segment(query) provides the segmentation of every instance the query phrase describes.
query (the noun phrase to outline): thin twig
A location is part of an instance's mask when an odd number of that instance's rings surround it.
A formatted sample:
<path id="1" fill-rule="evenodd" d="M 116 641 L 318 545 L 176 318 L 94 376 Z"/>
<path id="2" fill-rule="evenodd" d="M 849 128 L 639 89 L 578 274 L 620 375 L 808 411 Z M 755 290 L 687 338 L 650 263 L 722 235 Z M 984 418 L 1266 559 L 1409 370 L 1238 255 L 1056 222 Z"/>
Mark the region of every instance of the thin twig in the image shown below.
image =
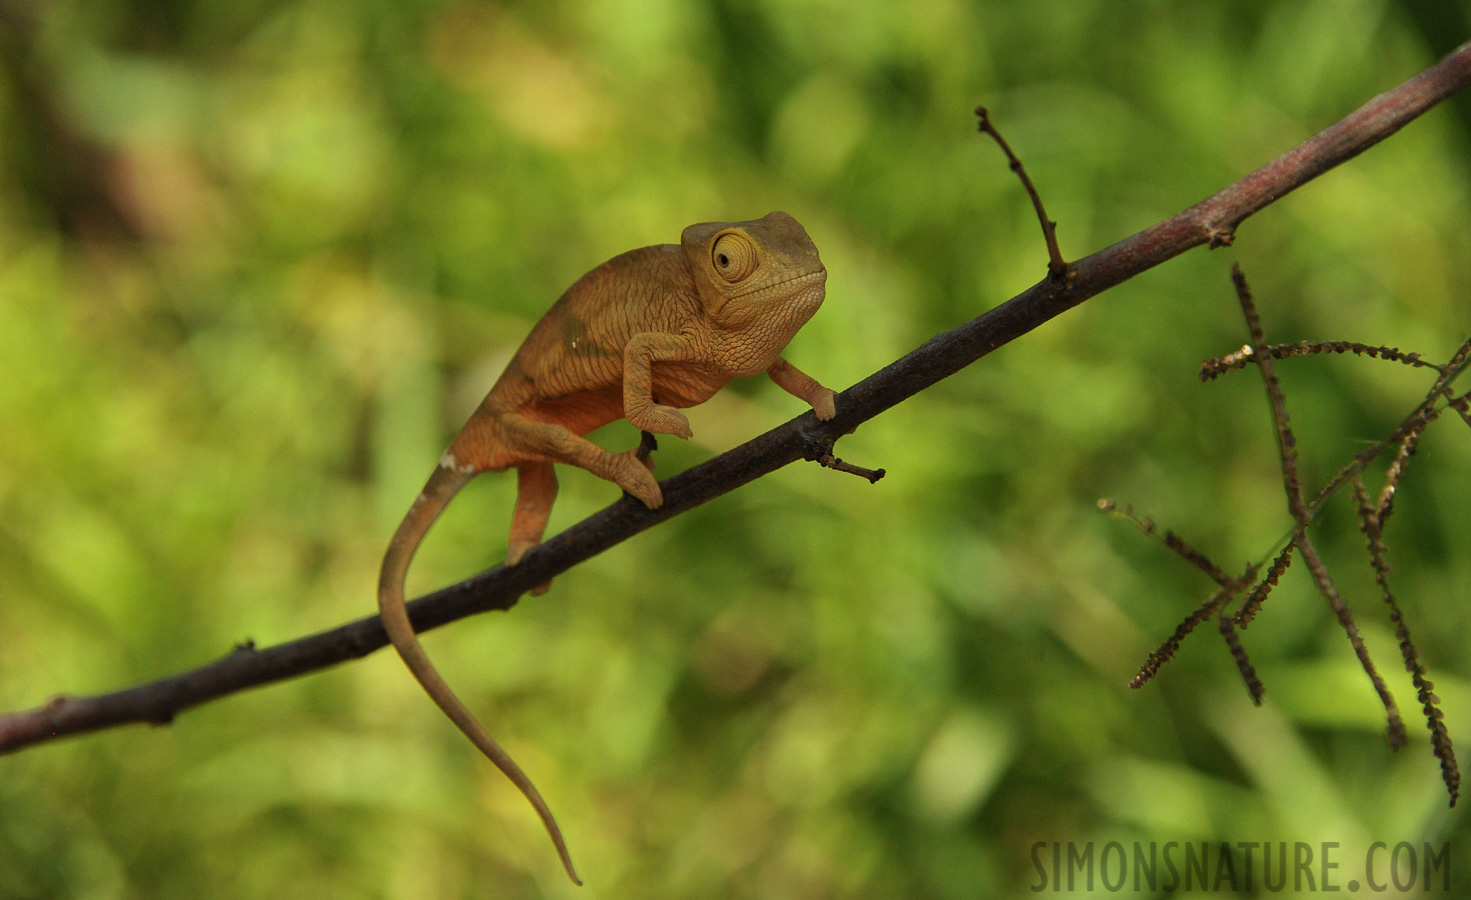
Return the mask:
<path id="1" fill-rule="evenodd" d="M 635 453 L 636 458 L 647 465 L 652 458 L 652 454 L 659 449 L 656 436 L 652 433 L 647 431 L 641 431 L 640 444 Z"/>
<path id="2" fill-rule="evenodd" d="M 1322 595 L 1328 600 L 1385 709 L 1391 748 L 1399 749 L 1408 740 L 1397 705 L 1376 668 L 1350 612 L 1305 530 L 1328 496 L 1343 483 L 1352 484 L 1375 575 L 1385 603 L 1389 606 L 1406 668 L 1411 674 L 1431 732 L 1433 747 L 1454 807 L 1459 794 L 1459 771 L 1443 714 L 1387 580 L 1389 570 L 1382 538 L 1383 523 L 1391 512 L 1395 491 L 1426 427 L 1447 407 L 1459 410 L 1465 397 L 1457 397 L 1449 388 L 1471 361 L 1471 340 L 1445 365 L 1436 365 L 1396 349 L 1341 342 L 1307 342 L 1275 346 L 1266 345 L 1258 313 L 1243 273 L 1233 265 L 1232 276 L 1251 340 L 1239 351 L 1203 364 L 1202 381 L 1256 362 L 1266 386 L 1279 444 L 1284 487 L 1296 523 L 1282 550 L 1233 618 L 1223 611 L 1234 587 L 1205 555 L 1168 531 L 1164 543 L 1222 584 L 1220 590 L 1188 616 L 1169 639 L 1151 655 L 1130 686 L 1139 687 L 1173 656 L 1185 636 L 1209 614 L 1217 614 L 1219 629 L 1255 703 L 1260 704 L 1265 691 L 1235 630 L 1250 623 L 1298 549 Z M 1289 424 L 1285 398 L 1270 360 L 1314 353 L 1350 351 L 1435 369 L 1440 375 L 1422 402 L 1398 425 L 1392 437 L 1357 455 L 1309 505 L 1304 505 L 1296 465 L 1295 442 Z M 1394 441 L 1399 443 L 1377 502 L 1371 501 L 1360 471 Z M 1154 522 L 1135 518 L 1131 507 L 1119 514 L 1111 501 L 1100 501 L 1100 509 L 1132 519 L 1147 533 L 1154 537 Z M 1255 576 L 1250 569 L 1241 583 Z"/>
<path id="3" fill-rule="evenodd" d="M 1456 411 L 1467 425 L 1471 427 L 1471 390 L 1457 397 L 1451 394 L 1448 398 L 1448 406 Z"/>
<path id="4" fill-rule="evenodd" d="M 522 593 L 636 534 L 804 457 L 815 441 L 833 441 L 886 410 L 1090 298 L 1195 247 L 1227 243 L 1241 222 L 1303 185 L 1384 140 L 1471 81 L 1471 46 L 1469 42 L 1414 78 L 1374 98 L 1348 116 L 1263 167 L 1186 210 L 1074 264 L 1072 279 L 1046 278 L 1009 301 L 932 340 L 837 396 L 837 418 L 823 424 L 809 412 L 721 455 L 661 482 L 665 504 L 654 511 L 631 499 L 622 499 L 529 551 L 516 567 L 497 566 L 409 604 L 415 629 L 424 631 L 478 612 L 511 608 Z M 127 723 L 168 721 L 179 712 L 234 692 L 293 677 L 366 655 L 386 645 L 387 637 L 375 615 L 324 632 L 265 649 L 239 652 L 197 669 L 111 694 L 62 700 L 55 705 L 0 716 L 0 753 L 59 737 Z"/>
<path id="5" fill-rule="evenodd" d="M 1049 276 L 1055 280 L 1064 279 L 1069 273 L 1069 269 L 1060 251 L 1056 236 L 1056 222 L 1048 217 L 1039 194 L 1019 159 L 990 120 L 988 110 L 983 106 L 978 106 L 975 111 L 978 118 L 979 131 L 988 135 L 999 145 L 1008 160 L 1010 169 L 1018 175 L 1033 204 L 1042 228 L 1049 256 Z"/>
<path id="6" fill-rule="evenodd" d="M 1107 514 L 1130 521 L 1138 527 L 1141 532 L 1164 545 L 1168 549 L 1206 574 L 1221 586 L 1228 586 L 1234 583 L 1234 579 L 1228 575 L 1205 554 L 1191 545 L 1172 531 L 1166 530 L 1163 535 L 1158 534 L 1154 520 L 1148 517 L 1139 517 L 1135 515 L 1132 505 L 1128 504 L 1121 508 L 1113 501 L 1105 498 L 1098 501 L 1098 509 Z"/>
<path id="7" fill-rule="evenodd" d="M 805 458 L 810 461 L 818 462 L 821 466 L 848 473 L 867 479 L 871 483 L 875 483 L 886 475 L 886 470 L 881 468 L 876 470 L 869 469 L 848 463 L 834 456 L 831 443 L 816 446 Z"/>

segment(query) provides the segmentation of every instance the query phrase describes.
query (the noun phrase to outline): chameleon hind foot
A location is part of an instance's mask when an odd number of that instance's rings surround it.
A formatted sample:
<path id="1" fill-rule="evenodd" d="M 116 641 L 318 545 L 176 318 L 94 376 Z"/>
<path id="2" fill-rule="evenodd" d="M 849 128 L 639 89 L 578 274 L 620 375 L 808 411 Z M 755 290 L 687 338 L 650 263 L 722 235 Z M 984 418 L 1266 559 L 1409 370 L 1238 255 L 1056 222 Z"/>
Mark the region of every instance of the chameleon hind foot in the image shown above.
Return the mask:
<path id="1" fill-rule="evenodd" d="M 613 468 L 608 477 L 628 493 L 641 501 L 650 509 L 656 509 L 663 505 L 662 490 L 650 469 L 651 461 L 640 458 L 640 449 L 633 449 L 613 456 Z"/>

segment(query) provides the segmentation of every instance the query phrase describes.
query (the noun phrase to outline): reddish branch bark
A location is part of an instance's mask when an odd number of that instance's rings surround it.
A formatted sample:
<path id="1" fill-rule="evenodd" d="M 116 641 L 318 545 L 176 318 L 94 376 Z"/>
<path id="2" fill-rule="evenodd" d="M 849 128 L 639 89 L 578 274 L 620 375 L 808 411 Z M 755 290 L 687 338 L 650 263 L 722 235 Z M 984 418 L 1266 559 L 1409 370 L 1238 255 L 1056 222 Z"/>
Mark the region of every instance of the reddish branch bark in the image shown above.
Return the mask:
<path id="1" fill-rule="evenodd" d="M 1363 152 L 1471 82 L 1471 42 L 1406 83 L 1378 96 L 1347 117 L 1201 203 L 1072 265 L 1064 277 L 1049 277 L 989 312 L 930 341 L 839 395 L 837 418 L 822 424 L 809 412 L 732 450 L 662 482 L 665 504 L 652 512 L 627 496 L 534 549 L 513 569 L 498 566 L 409 604 L 415 628 L 424 631 L 478 612 L 511 608 L 522 593 L 644 530 L 799 459 L 821 457 L 838 438 L 882 412 L 1086 300 L 1198 245 L 1230 245 L 1239 223 L 1310 180 Z M 386 635 L 375 615 L 325 632 L 259 651 L 247 645 L 202 668 L 110 694 L 76 698 L 60 697 L 39 708 L 0 716 L 0 753 L 58 737 L 136 722 L 166 723 L 183 710 L 241 690 L 293 677 L 367 654 L 387 645 Z"/>

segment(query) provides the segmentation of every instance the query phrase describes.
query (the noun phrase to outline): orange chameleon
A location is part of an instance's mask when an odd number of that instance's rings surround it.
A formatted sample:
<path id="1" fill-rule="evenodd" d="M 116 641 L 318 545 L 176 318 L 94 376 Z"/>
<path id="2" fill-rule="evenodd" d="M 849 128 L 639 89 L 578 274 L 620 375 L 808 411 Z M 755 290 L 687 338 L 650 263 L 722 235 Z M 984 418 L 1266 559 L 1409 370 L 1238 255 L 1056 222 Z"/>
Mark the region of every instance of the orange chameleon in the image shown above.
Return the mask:
<path id="1" fill-rule="evenodd" d="M 575 282 L 535 326 L 492 389 L 460 431 L 393 536 L 382 563 L 378 592 L 381 619 L 396 650 L 432 699 L 525 796 L 539 814 L 573 883 L 580 884 L 556 820 L 530 780 L 448 687 L 429 660 L 410 623 L 403 594 L 407 568 L 425 533 L 459 490 L 479 472 L 518 469 L 518 491 L 505 563 L 511 567 L 542 539 L 557 489 L 553 462 L 576 465 L 614 483 L 653 509 L 663 504 L 662 489 L 635 449 L 615 455 L 581 436 L 622 417 L 643 431 L 691 437 L 689 422 L 679 408 L 701 404 L 734 378 L 766 373 L 781 388 L 809 403 L 821 421 L 835 417 L 834 393 L 784 360 L 780 352 L 823 303 L 827 273 L 809 236 L 791 215 L 775 211 L 756 221 L 694 224 L 683 231 L 680 245 L 664 244 L 633 250 L 605 262 Z"/>

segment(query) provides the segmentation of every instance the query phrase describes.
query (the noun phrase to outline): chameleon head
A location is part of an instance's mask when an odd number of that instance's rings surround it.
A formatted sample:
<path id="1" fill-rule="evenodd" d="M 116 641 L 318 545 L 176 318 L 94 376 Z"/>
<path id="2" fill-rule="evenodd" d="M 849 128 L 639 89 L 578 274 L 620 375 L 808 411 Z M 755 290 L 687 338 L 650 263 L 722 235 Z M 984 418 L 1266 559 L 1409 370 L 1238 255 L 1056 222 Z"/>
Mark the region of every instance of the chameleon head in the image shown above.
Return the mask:
<path id="1" fill-rule="evenodd" d="M 709 319 L 720 328 L 735 330 L 763 324 L 785 334 L 782 345 L 815 313 L 824 298 L 827 273 L 816 248 L 802 225 L 786 212 L 775 211 L 755 221 L 727 223 L 705 223 L 688 226 L 681 235 L 681 245 Z"/>

